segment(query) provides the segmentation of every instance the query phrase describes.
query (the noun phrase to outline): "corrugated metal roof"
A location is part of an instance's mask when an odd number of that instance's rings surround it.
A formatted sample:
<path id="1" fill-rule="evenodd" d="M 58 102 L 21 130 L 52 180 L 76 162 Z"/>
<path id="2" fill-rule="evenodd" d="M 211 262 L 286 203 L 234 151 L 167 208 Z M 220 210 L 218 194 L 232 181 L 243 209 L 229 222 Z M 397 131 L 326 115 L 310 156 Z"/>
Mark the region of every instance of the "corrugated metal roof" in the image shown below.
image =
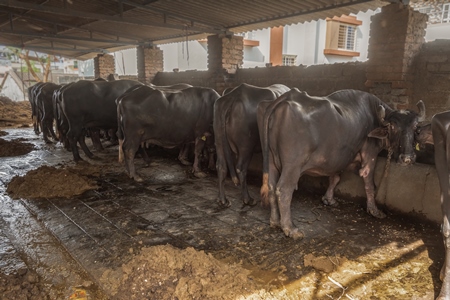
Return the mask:
<path id="1" fill-rule="evenodd" d="M 0 45 L 20 47 L 41 52 L 84 60 L 93 57 L 100 53 L 105 53 L 142 45 L 156 45 L 206 37 L 212 34 L 226 34 L 239 33 L 266 28 L 312 21 L 325 18 L 375 9 L 389 3 L 391 1 L 369 0 L 232 0 L 222 1 L 200 0 L 0 0 Z"/>

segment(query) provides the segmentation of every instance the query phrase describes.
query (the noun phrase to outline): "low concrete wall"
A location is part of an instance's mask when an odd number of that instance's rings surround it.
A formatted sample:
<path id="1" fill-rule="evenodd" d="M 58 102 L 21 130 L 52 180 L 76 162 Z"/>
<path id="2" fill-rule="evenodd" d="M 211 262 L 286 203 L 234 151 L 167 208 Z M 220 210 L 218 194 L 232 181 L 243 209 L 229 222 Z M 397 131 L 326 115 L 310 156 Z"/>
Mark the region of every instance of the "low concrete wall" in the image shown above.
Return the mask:
<path id="1" fill-rule="evenodd" d="M 376 199 L 378 204 L 386 207 L 387 210 L 396 213 L 404 213 L 416 217 L 424 218 L 430 221 L 438 223 L 442 223 L 442 217 L 440 203 L 440 189 L 436 171 L 434 165 L 422 164 L 417 164 L 403 167 L 391 161 L 387 177 L 383 179 L 386 162 L 386 158 L 379 157 L 377 163 L 375 175 L 375 183 L 378 187 Z M 364 199 L 364 204 L 366 197 L 363 179 L 354 173 L 348 172 L 344 172 L 341 177 L 341 180 L 334 191 L 337 198 L 360 200 Z M 318 177 L 302 176 L 299 185 L 299 189 L 304 188 L 304 189 L 313 190 L 325 193 L 328 183 L 328 177 Z M 250 172 L 262 173 L 262 154 L 255 154 L 250 165 Z"/>

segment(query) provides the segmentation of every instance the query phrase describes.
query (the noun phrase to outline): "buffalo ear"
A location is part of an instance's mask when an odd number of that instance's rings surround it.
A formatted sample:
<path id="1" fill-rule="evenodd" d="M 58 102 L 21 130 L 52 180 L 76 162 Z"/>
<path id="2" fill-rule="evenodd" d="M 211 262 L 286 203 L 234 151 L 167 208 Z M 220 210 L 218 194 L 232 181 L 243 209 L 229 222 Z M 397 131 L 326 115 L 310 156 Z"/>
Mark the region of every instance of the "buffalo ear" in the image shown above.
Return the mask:
<path id="1" fill-rule="evenodd" d="M 369 137 L 381 139 L 387 139 L 388 137 L 388 131 L 386 127 L 380 127 L 376 128 L 369 133 L 368 136 Z"/>

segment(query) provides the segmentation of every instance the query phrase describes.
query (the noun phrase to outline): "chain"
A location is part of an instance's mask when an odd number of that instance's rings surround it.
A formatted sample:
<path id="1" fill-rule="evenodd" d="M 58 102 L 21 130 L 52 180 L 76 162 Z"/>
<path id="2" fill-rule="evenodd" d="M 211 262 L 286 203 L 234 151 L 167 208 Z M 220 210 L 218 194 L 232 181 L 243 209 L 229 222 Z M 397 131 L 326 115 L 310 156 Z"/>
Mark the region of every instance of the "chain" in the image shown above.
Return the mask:
<path id="1" fill-rule="evenodd" d="M 390 166 L 391 156 L 392 158 L 393 151 L 391 146 L 389 146 L 388 150 L 388 154 L 386 163 L 384 173 L 384 178 L 387 178 Z"/>

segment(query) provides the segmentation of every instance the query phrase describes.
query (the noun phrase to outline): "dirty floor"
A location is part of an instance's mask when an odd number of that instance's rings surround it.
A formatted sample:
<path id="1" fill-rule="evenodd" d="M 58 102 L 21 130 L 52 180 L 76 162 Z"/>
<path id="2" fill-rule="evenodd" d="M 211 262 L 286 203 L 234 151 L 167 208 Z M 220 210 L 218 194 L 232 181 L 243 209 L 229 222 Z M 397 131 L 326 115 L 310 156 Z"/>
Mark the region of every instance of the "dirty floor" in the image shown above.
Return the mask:
<path id="1" fill-rule="evenodd" d="M 214 173 L 203 179 L 194 178 L 187 167 L 178 163 L 173 152 L 158 152 L 149 167 L 145 167 L 141 159 L 136 160 L 137 169 L 145 180 L 142 184 L 132 181 L 125 174 L 123 166 L 117 162 L 117 146 L 112 146 L 101 152 L 94 152 L 98 158 L 83 163 L 97 166 L 103 171 L 97 176 L 91 176 L 99 188 L 68 198 L 12 199 L 6 192 L 7 186 L 14 176 L 22 176 L 42 166 L 73 167 L 72 155 L 59 145 L 47 145 L 29 128 L 5 129 L 8 134 L 1 137 L 6 140 L 21 139 L 36 146 L 34 150 L 24 156 L 0 157 L 0 272 L 4 274 L 23 274 L 30 270 L 39 278 L 26 284 L 38 284 L 35 300 L 46 292 L 46 299 L 113 299 L 121 286 L 112 287 L 107 277 L 147 253 L 163 253 L 150 251 L 165 244 L 173 246 L 170 251 L 193 251 L 204 254 L 226 265 L 238 265 L 245 274 L 245 279 L 255 283 L 247 286 L 247 291 L 233 298 L 222 291 L 222 295 L 190 297 L 193 299 L 435 299 L 440 289 L 439 272 L 444 256 L 443 247 L 438 225 L 391 213 L 382 221 L 368 215 L 360 202 L 341 199 L 338 208 L 324 207 L 321 203 L 321 195 L 299 191 L 295 192 L 292 207 L 293 220 L 306 236 L 301 240 L 293 240 L 285 237 L 280 229 L 269 228 L 269 210 L 258 205 L 254 207 L 243 207 L 239 199 L 239 190 L 227 180 L 227 195 L 232 202 L 231 208 L 220 209 L 217 204 L 217 179 Z M 160 290 L 154 285 L 141 296 L 130 293 L 130 299 L 184 299 L 167 294 L 170 289 Z M 260 179 L 256 176 L 250 179 L 250 192 L 254 197 L 258 197 Z M 148 259 L 133 270 L 133 274 L 144 270 Z M 192 274 L 192 265 L 188 271 L 185 266 L 180 272 Z M 152 265 L 152 272 L 146 273 L 149 281 L 156 269 Z M 160 265 L 161 270 L 166 270 L 167 265 Z M 181 279 L 175 273 L 174 282 Z M 127 290 L 120 295 L 125 298 Z M 9 299 L 3 294 L 0 299 Z M 211 272 L 210 277 L 218 276 Z"/>

